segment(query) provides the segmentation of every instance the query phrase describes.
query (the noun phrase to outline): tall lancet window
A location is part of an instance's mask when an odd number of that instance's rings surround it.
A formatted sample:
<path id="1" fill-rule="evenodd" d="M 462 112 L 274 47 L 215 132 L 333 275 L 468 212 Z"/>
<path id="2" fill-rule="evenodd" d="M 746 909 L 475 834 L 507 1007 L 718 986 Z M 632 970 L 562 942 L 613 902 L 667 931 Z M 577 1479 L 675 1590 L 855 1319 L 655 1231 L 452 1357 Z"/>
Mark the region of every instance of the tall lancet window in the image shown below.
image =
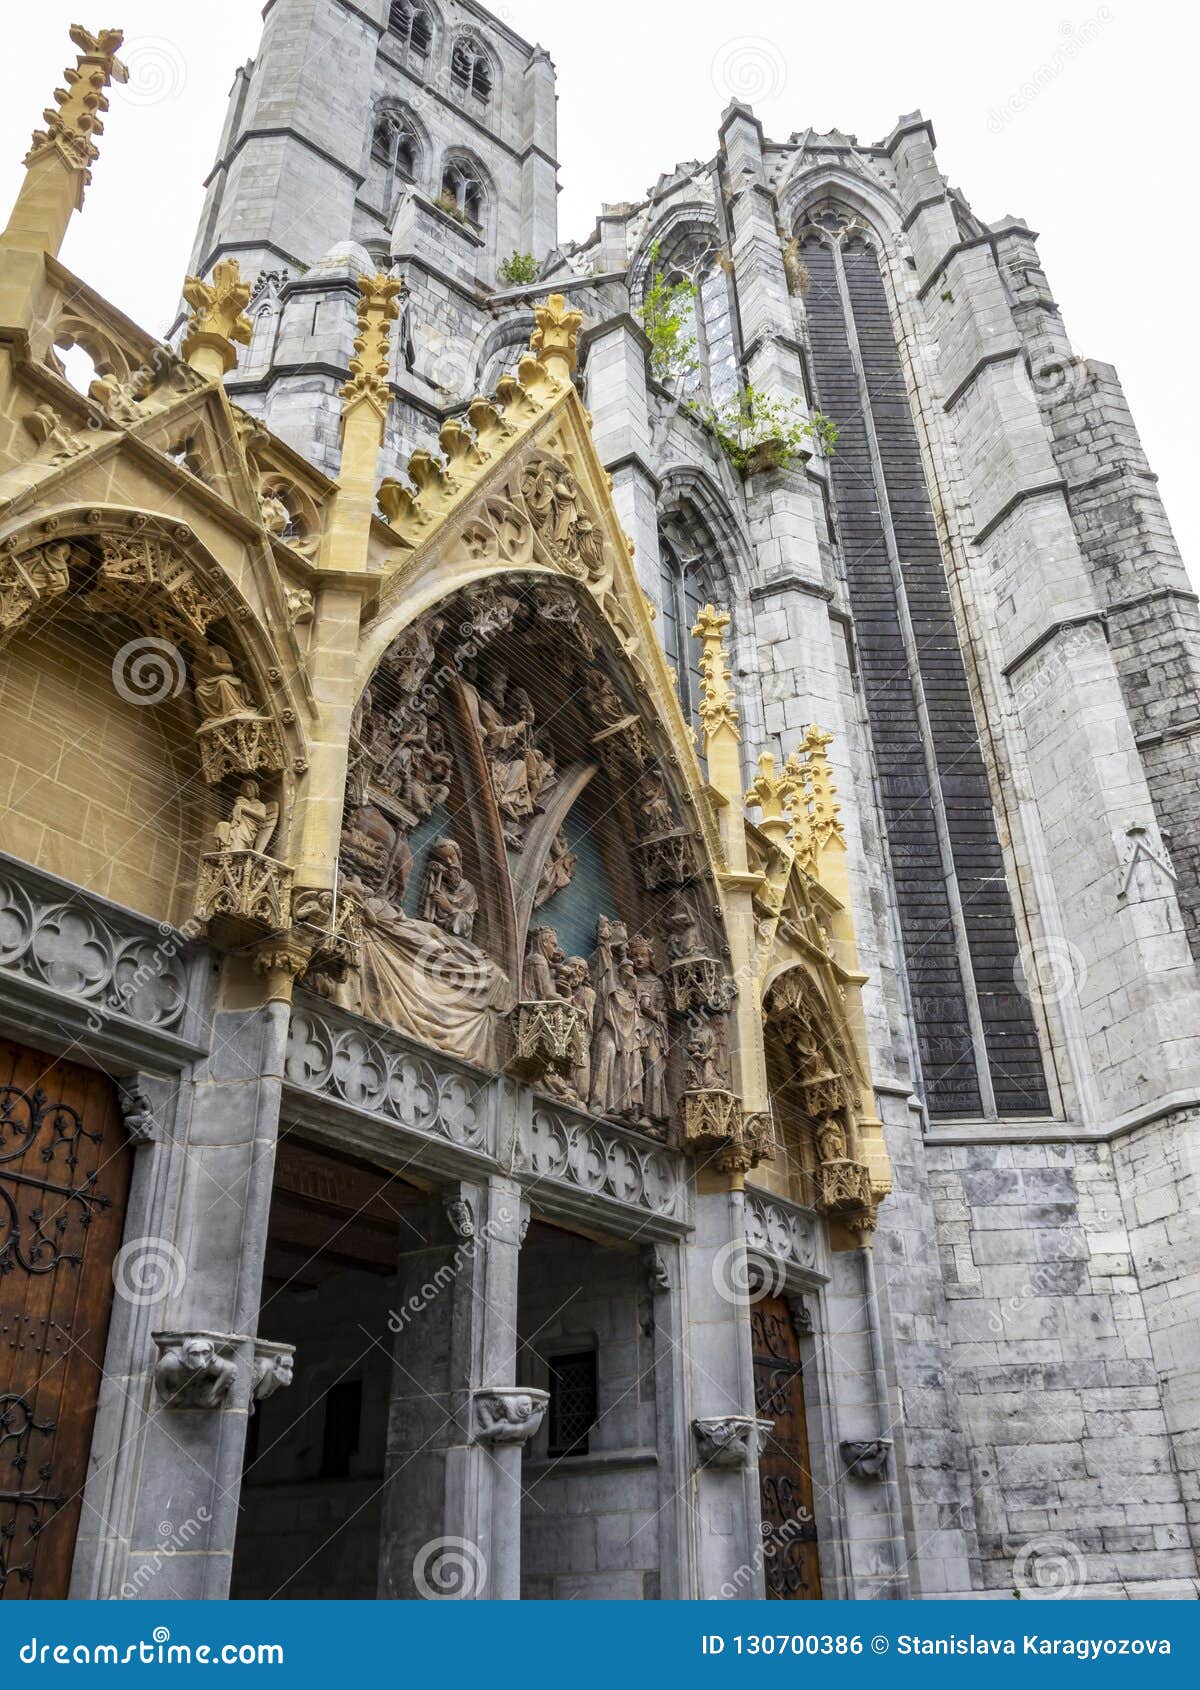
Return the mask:
<path id="1" fill-rule="evenodd" d="M 427 57 L 431 48 L 433 32 L 431 16 L 426 8 L 409 0 L 394 0 L 389 12 L 388 32 L 406 51 L 418 59 Z"/>
<path id="2" fill-rule="evenodd" d="M 646 290 L 650 290 L 656 275 L 667 289 L 686 283 L 692 295 L 676 295 L 676 310 L 681 318 L 672 367 L 657 369 L 655 374 L 682 397 L 702 405 L 710 403 L 718 409 L 738 393 L 738 378 L 732 307 L 729 283 L 715 234 L 701 230 L 666 242 L 647 273 Z"/>
<path id="3" fill-rule="evenodd" d="M 398 182 L 412 183 L 416 179 L 418 152 L 416 139 L 412 126 L 400 112 L 386 111 L 379 115 L 373 132 L 371 152 L 371 180 L 375 190 L 375 200 L 385 209 L 389 210 Z"/>
<path id="4" fill-rule="evenodd" d="M 698 551 L 660 530 L 659 539 L 662 642 L 667 661 L 676 670 L 679 695 L 685 718 L 698 727 L 700 645 L 690 632 L 704 604 L 714 597 L 712 575 Z"/>
<path id="5" fill-rule="evenodd" d="M 474 37 L 461 37 L 454 45 L 451 58 L 451 80 L 454 87 L 461 92 L 470 94 L 481 104 L 487 104 L 491 96 L 493 80 L 491 66 L 483 49 Z"/>

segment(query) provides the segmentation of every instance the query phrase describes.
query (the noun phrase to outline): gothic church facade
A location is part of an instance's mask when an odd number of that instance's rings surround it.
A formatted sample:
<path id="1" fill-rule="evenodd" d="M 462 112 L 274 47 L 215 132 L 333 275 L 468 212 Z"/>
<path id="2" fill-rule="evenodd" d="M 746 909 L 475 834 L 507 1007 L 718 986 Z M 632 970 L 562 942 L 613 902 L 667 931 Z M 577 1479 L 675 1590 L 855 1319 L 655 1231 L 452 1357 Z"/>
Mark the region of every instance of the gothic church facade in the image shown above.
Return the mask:
<path id="1" fill-rule="evenodd" d="M 721 116 L 712 157 L 675 166 L 639 202 L 605 205 L 586 241 L 559 243 L 553 62 L 470 0 L 269 0 L 257 57 L 236 74 L 177 323 L 158 343 L 60 265 L 62 231 L 83 202 L 120 37 L 72 32 L 81 57 L 33 144 L 0 252 L 0 723 L 0 1522 L 3 1595 L 564 1598 L 1195 1597 L 1200 1496 L 1200 975 L 1200 615 L 1114 370 L 1074 354 L 1028 226 L 983 222 L 943 175 L 920 113 L 871 146 L 837 131 L 773 141 L 738 102 Z"/>

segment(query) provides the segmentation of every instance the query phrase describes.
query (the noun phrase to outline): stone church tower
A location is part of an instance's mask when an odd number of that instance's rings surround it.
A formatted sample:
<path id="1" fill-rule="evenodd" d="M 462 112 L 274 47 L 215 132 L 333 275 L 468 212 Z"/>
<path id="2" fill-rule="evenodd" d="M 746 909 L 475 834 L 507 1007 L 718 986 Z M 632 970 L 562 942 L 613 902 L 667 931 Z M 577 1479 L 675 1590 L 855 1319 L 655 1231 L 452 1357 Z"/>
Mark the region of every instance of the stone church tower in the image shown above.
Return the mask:
<path id="1" fill-rule="evenodd" d="M 216 659 L 171 619 L 144 623 L 184 649 L 215 839 L 164 899 L 54 855 L 47 812 L 0 836 L 15 909 L 51 907 L 73 882 L 109 922 L 180 925 L 179 1019 L 82 1047 L 152 1113 L 190 1122 L 192 1153 L 134 1178 L 126 1231 L 173 1240 L 187 1283 L 155 1316 L 117 1311 L 98 1392 L 97 1447 L 134 1448 L 147 1501 L 118 1457 L 93 1471 L 70 1578 L 75 1595 L 430 1595 L 429 1545 L 457 1544 L 457 1594 L 564 1598 L 1071 1594 L 1195 1597 L 1200 1503 L 1200 615 L 1115 371 L 1074 353 L 1026 224 L 982 221 L 938 167 L 932 125 L 916 112 L 872 145 L 837 131 L 772 140 L 740 102 L 721 114 L 710 158 L 675 165 L 636 203 L 605 204 L 585 241 L 559 242 L 553 61 L 470 0 L 269 0 L 259 52 L 235 77 L 173 341 L 182 356 L 117 343 L 102 301 L 49 313 L 29 394 L 71 411 L 56 352 L 84 346 L 99 375 L 71 431 L 24 418 L 59 477 L 84 474 L 83 425 L 144 436 L 120 508 L 160 523 L 136 463 L 173 477 L 174 545 L 208 547 L 198 577 L 228 585 Z M 0 633 L 110 564 L 100 493 L 4 478 Z M 142 1540 L 177 1478 L 164 1426 L 186 1388 L 196 1500 L 219 1495 L 201 1553 L 162 1572 Z M 8 228 L 7 323 L 29 320 L 47 215 L 31 187 Z M 32 949 L 23 998 L 0 952 L 0 1035 L 47 1050 L 37 1005 L 61 984 Z M 69 562 L 25 527 L 52 503 Z M 682 322 L 667 339 L 647 333 L 666 289 Z M 108 585 L 105 613 L 145 608 Z"/>

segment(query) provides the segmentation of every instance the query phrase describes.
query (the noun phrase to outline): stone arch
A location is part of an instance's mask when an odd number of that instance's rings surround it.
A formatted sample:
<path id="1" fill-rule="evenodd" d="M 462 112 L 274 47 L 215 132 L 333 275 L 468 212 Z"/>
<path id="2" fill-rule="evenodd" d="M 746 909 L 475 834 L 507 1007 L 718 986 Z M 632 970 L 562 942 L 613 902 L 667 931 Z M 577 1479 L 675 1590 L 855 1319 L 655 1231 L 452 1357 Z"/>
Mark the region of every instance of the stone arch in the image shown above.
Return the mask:
<path id="1" fill-rule="evenodd" d="M 368 136 L 365 166 L 367 191 L 389 216 L 398 189 L 407 183 L 427 191 L 433 150 L 428 130 L 407 102 L 394 96 L 386 95 L 377 98 L 373 104 Z M 391 144 L 381 151 L 381 139 L 390 136 Z M 403 145 L 407 139 L 407 155 Z"/>
<path id="2" fill-rule="evenodd" d="M 437 186 L 438 201 L 453 199 L 459 216 L 481 233 L 486 232 L 490 212 L 495 203 L 495 189 L 490 173 L 474 153 L 467 149 L 456 145 L 446 149 L 442 157 Z"/>
<path id="3" fill-rule="evenodd" d="M 499 60 L 491 46 L 478 31 L 465 28 L 455 33 L 447 57 L 446 73 L 451 91 L 481 106 L 495 106 L 501 98 L 501 68 Z"/>
<path id="4" fill-rule="evenodd" d="M 522 308 L 507 315 L 501 323 L 495 325 L 481 338 L 476 352 L 473 375 L 473 392 L 485 394 L 494 392 L 500 376 L 514 368 L 528 348 L 531 334 L 536 326 L 532 309 Z"/>
<path id="5" fill-rule="evenodd" d="M 676 245 L 700 239 L 710 240 L 714 254 L 721 249 L 722 243 L 714 209 L 710 202 L 698 199 L 674 203 L 656 220 L 651 220 L 629 265 L 628 284 L 631 299 L 640 303 L 649 280 L 654 245 L 658 244 L 662 260 L 669 263 Z"/>
<path id="6" fill-rule="evenodd" d="M 186 523 L 126 508 L 64 508 L 8 533 L 0 543 L 0 644 L 37 637 L 64 615 L 85 619 L 97 632 L 96 650 L 122 626 L 129 632 L 111 658 L 107 680 L 123 706 L 173 705 L 175 740 L 188 739 L 187 752 L 176 746 L 181 791 L 188 791 L 197 851 L 208 850 L 215 821 L 232 812 L 239 783 L 253 780 L 269 792 L 274 819 L 272 851 L 285 854 L 295 778 L 307 767 L 295 710 L 290 706 L 272 643 L 221 564 L 199 543 Z"/>
<path id="7" fill-rule="evenodd" d="M 694 808 L 699 800 L 668 723 L 657 718 L 614 630 L 584 584 L 541 569 L 496 567 L 466 580 L 442 558 L 442 589 L 433 603 L 389 619 L 387 644 L 374 650 L 353 726 L 341 860 L 345 894 L 364 904 L 380 956 L 374 978 L 407 980 L 422 924 L 439 919 L 427 896 L 431 871 L 440 886 L 445 862 L 472 883 L 467 939 L 487 955 L 476 963 L 478 1014 L 439 1012 L 460 1056 L 495 1062 L 485 1016 L 510 1013 L 531 994 L 545 962 L 535 954 L 547 923 L 567 946 L 566 972 L 594 966 L 604 923 L 615 923 L 642 964 L 666 968 L 673 933 L 698 936 L 680 955 L 703 952 L 708 998 L 717 999 L 728 952 L 717 885 Z M 412 993 L 374 992 L 366 970 L 347 1006 L 432 1041 Z M 674 1088 L 684 1086 L 682 1041 L 671 1042 Z"/>
<path id="8" fill-rule="evenodd" d="M 389 0 L 386 32 L 383 41 L 402 53 L 406 60 L 417 60 L 427 66 L 433 63 L 438 51 L 444 27 L 439 8 L 430 0 Z"/>
<path id="9" fill-rule="evenodd" d="M 783 228 L 795 234 L 807 214 L 824 200 L 839 203 L 862 221 L 882 251 L 892 245 L 902 232 L 902 211 L 893 193 L 881 182 L 870 181 L 847 167 L 823 163 L 812 165 L 800 165 L 778 192 L 779 220 Z"/>

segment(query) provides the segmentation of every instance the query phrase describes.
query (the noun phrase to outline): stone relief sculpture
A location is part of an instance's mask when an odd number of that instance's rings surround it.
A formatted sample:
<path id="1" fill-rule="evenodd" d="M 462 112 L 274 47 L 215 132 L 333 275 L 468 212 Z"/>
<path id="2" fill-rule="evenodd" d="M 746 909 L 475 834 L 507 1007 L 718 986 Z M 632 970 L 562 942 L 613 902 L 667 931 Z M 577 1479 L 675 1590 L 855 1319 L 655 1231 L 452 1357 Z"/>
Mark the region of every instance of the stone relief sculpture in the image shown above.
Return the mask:
<path id="1" fill-rule="evenodd" d="M 249 683 L 238 673 L 229 652 L 217 644 L 203 646 L 193 687 L 196 703 L 202 719 L 196 731 L 205 781 L 214 784 L 230 773 L 272 772 L 283 767 L 282 747 L 273 721 L 258 705 Z"/>
<path id="2" fill-rule="evenodd" d="M 534 899 L 534 910 L 538 909 L 571 883 L 578 863 L 577 855 L 571 851 L 565 832 L 561 828 L 555 836 L 542 869 Z"/>
<path id="3" fill-rule="evenodd" d="M 728 1062 L 723 1017 L 693 1016 L 686 1038 L 687 1064 L 687 1090 L 692 1091 L 723 1091 L 728 1089 Z"/>
<path id="4" fill-rule="evenodd" d="M 600 916 L 597 925 L 597 942 L 592 974 L 596 996 L 591 1051 L 590 1106 L 597 1114 L 641 1116 L 642 1094 L 638 1014 L 637 979 L 629 954 L 627 929 L 623 923 Z"/>
<path id="5" fill-rule="evenodd" d="M 463 873 L 461 852 L 454 840 L 444 837 L 437 840 L 430 848 L 426 866 L 421 908 L 422 919 L 435 925 L 456 938 L 467 940 L 471 939 L 479 902 L 476 890 Z"/>
<path id="6" fill-rule="evenodd" d="M 585 1036 L 580 1039 L 576 1061 L 570 1076 L 570 1090 L 580 1103 L 586 1108 L 590 1095 L 591 1059 L 591 1030 L 593 1026 L 596 1001 L 596 992 L 592 985 L 588 961 L 584 957 L 572 956 L 565 959 L 557 968 L 559 988 L 579 1010 Z"/>
<path id="7" fill-rule="evenodd" d="M 262 799 L 258 781 L 246 780 L 240 786 L 228 820 L 217 822 L 213 832 L 220 851 L 265 853 L 276 828 L 279 811 L 279 803 Z"/>
<path id="8" fill-rule="evenodd" d="M 494 794 L 500 811 L 506 844 L 513 850 L 522 849 L 529 820 L 544 807 L 544 801 L 558 781 L 553 761 L 543 741 L 536 735 L 534 711 L 529 695 L 523 688 L 510 688 L 507 670 L 493 665 L 482 679 L 463 679 L 464 692 L 488 762 Z"/>
<path id="9" fill-rule="evenodd" d="M 640 1059 L 642 1067 L 641 1090 L 643 1120 L 655 1127 L 668 1119 L 667 1063 L 670 1041 L 666 991 L 655 969 L 654 946 L 645 936 L 638 936 L 630 941 L 630 956 L 636 979 L 636 994 Z"/>
<path id="10" fill-rule="evenodd" d="M 566 960 L 554 929 L 547 927 L 535 927 L 528 935 L 522 979 L 522 1001 L 544 1002 L 560 998 L 565 999 L 572 995 L 563 986 L 559 971 Z"/>

